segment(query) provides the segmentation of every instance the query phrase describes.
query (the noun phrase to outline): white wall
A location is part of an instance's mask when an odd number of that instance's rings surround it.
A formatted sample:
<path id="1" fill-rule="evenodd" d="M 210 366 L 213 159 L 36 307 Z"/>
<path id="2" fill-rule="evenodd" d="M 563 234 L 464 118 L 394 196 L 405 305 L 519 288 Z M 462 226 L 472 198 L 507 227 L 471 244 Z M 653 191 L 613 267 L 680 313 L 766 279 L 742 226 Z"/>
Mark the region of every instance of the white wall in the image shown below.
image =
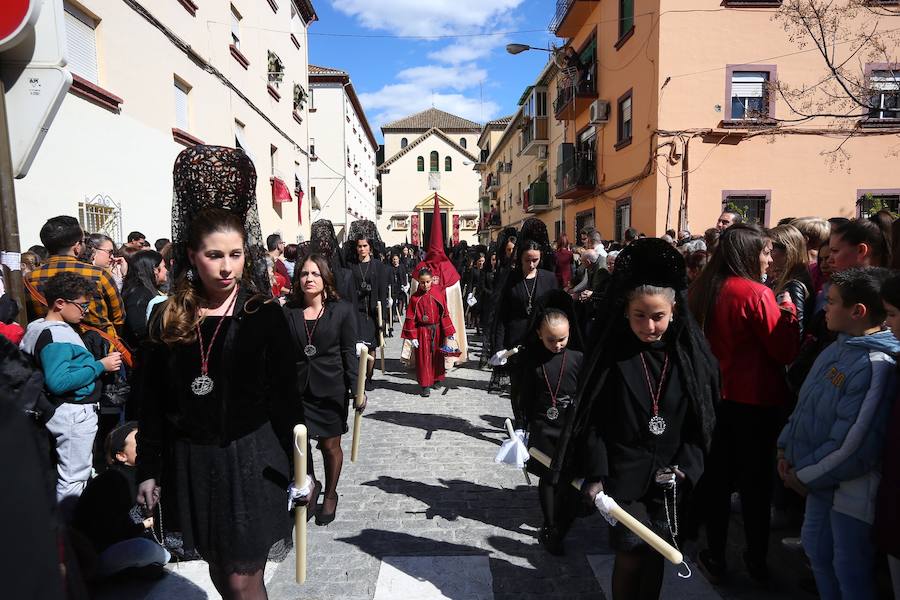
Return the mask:
<path id="1" fill-rule="evenodd" d="M 290 41 L 290 0 L 281 3 L 276 14 L 265 1 L 232 0 L 242 15 L 241 49 L 251 63 L 246 71 L 230 54 L 230 3 L 202 3 L 193 17 L 178 2 L 142 2 L 143 6 L 217 69 L 291 139 L 287 139 L 216 77 L 202 70 L 160 32 L 122 1 L 82 0 L 74 3 L 99 20 L 96 31 L 100 86 L 124 100 L 117 114 L 68 93 L 28 176 L 15 184 L 23 247 L 37 243 L 39 228 L 47 218 L 62 214 L 77 216 L 77 203 L 98 193 L 108 195 L 122 206 L 122 237 L 135 228 L 152 238 L 171 237 L 172 168 L 176 155 L 185 148 L 174 141 L 172 131 L 175 126 L 174 83 L 175 76 L 190 84 L 188 132 L 208 144 L 235 146 L 235 118 L 244 123 L 248 149 L 256 164 L 258 178 L 257 195 L 263 234 L 279 231 L 289 241 L 309 234 L 309 198 L 303 204 L 303 225 L 299 224 L 297 200 L 275 207 L 271 200 L 269 145 L 279 148 L 277 168 L 293 193 L 295 171 L 309 192 L 308 164 L 304 153 L 308 144 L 306 106 L 300 112 L 300 123 L 293 117 L 293 82 L 308 88 L 307 30 L 295 27 L 300 49 Z M 286 66 L 280 101 L 276 101 L 266 92 L 266 49 L 275 50 Z M 286 33 L 275 36 L 268 32 L 281 30 Z"/>

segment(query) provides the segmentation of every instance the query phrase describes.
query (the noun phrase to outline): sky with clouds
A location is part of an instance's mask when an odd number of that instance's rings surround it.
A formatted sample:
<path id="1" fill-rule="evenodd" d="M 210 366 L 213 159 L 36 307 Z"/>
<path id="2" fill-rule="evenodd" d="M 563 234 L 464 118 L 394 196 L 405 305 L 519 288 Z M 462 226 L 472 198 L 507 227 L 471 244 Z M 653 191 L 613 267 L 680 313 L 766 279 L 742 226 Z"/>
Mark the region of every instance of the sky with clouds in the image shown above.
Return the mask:
<path id="1" fill-rule="evenodd" d="M 521 93 L 537 76 L 547 61 L 548 53 L 532 51 L 513 56 L 505 52 L 506 43 L 517 42 L 545 48 L 555 38 L 546 30 L 555 4 L 549 0 L 313 0 L 320 19 L 309 28 L 309 58 L 311 64 L 342 69 L 349 73 L 371 124 L 380 140 L 380 125 L 432 106 L 481 123 L 514 112 Z"/>

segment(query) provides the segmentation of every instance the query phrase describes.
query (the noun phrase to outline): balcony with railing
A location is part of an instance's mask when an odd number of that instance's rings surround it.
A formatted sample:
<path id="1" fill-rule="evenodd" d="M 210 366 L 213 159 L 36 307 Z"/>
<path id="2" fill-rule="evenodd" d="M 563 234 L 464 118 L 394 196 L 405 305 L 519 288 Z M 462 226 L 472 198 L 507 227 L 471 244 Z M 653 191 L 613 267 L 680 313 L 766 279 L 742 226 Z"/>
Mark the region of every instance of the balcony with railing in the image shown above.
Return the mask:
<path id="1" fill-rule="evenodd" d="M 548 181 L 536 181 L 531 183 L 528 189 L 525 193 L 524 202 L 524 210 L 529 213 L 542 212 L 551 209 L 550 203 L 549 186 Z"/>
<path id="2" fill-rule="evenodd" d="M 557 0 L 555 12 L 548 29 L 558 37 L 565 38 L 570 38 L 575 36 L 582 24 L 586 22 L 592 10 L 599 4 L 599 0 Z"/>
<path id="3" fill-rule="evenodd" d="M 487 179 L 485 185 L 485 192 L 493 192 L 498 191 L 500 184 L 499 172 L 491 172 L 487 174 Z"/>
<path id="4" fill-rule="evenodd" d="M 588 109 L 591 102 L 598 97 L 595 75 L 592 68 L 562 76 L 557 84 L 557 95 L 553 105 L 555 118 L 559 120 L 575 120 L 575 114 Z"/>
<path id="5" fill-rule="evenodd" d="M 596 164 L 593 152 L 583 151 L 572 152 L 558 164 L 556 174 L 556 199 L 577 199 L 589 194 L 596 189 Z"/>

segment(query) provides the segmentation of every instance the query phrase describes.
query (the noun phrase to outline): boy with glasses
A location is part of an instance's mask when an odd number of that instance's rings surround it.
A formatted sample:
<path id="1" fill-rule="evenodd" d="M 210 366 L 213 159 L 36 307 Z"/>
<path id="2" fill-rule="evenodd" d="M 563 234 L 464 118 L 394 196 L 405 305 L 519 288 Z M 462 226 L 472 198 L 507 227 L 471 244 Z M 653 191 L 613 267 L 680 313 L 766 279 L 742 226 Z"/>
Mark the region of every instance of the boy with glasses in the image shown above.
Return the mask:
<path id="1" fill-rule="evenodd" d="M 75 503 L 91 477 L 92 449 L 98 426 L 97 405 L 101 390 L 98 380 L 105 371 L 119 371 L 122 360 L 119 352 L 113 352 L 99 360 L 94 358 L 73 326 L 77 326 L 88 312 L 89 306 L 88 297 L 94 293 L 96 286 L 90 279 L 72 272 L 64 271 L 53 276 L 44 284 L 43 291 L 48 307 L 47 316 L 29 324 L 19 348 L 32 357 L 43 372 L 46 389 L 51 400 L 57 407 L 46 426 L 55 439 L 57 454 L 57 499 L 64 517 L 68 520 Z"/>

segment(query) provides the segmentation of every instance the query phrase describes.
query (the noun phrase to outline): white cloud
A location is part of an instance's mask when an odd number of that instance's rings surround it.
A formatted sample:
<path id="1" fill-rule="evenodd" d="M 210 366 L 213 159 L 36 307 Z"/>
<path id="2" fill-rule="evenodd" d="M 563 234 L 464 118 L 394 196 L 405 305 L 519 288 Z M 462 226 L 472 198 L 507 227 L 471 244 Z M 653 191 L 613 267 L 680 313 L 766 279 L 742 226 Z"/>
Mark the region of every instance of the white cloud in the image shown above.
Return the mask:
<path id="1" fill-rule="evenodd" d="M 521 5 L 524 0 L 331 0 L 335 9 L 358 20 L 361 25 L 371 29 L 384 30 L 401 35 L 410 35 L 433 36 L 482 31 L 486 23 L 493 23 Z"/>
<path id="2" fill-rule="evenodd" d="M 400 83 L 386 85 L 376 92 L 360 94 L 360 99 L 367 113 L 374 116 L 369 118 L 375 128 L 379 128 L 385 123 L 405 117 L 433 106 L 439 109 L 477 122 L 483 122 L 496 116 L 501 108 L 494 102 L 489 100 L 483 102 L 477 97 L 469 97 L 457 92 L 444 92 L 434 91 L 417 83 Z"/>
<path id="3" fill-rule="evenodd" d="M 509 40 L 506 35 L 489 35 L 491 36 L 463 38 L 440 49 L 429 53 L 428 57 L 434 60 L 450 64 L 457 64 L 474 61 L 486 57 L 495 49 L 506 44 Z"/>
<path id="4" fill-rule="evenodd" d="M 487 71 L 471 64 L 467 65 L 444 66 L 432 65 L 413 67 L 402 70 L 397 75 L 397 79 L 403 82 L 411 83 L 423 89 L 437 90 L 442 89 L 463 90 L 471 88 L 487 80 Z"/>

